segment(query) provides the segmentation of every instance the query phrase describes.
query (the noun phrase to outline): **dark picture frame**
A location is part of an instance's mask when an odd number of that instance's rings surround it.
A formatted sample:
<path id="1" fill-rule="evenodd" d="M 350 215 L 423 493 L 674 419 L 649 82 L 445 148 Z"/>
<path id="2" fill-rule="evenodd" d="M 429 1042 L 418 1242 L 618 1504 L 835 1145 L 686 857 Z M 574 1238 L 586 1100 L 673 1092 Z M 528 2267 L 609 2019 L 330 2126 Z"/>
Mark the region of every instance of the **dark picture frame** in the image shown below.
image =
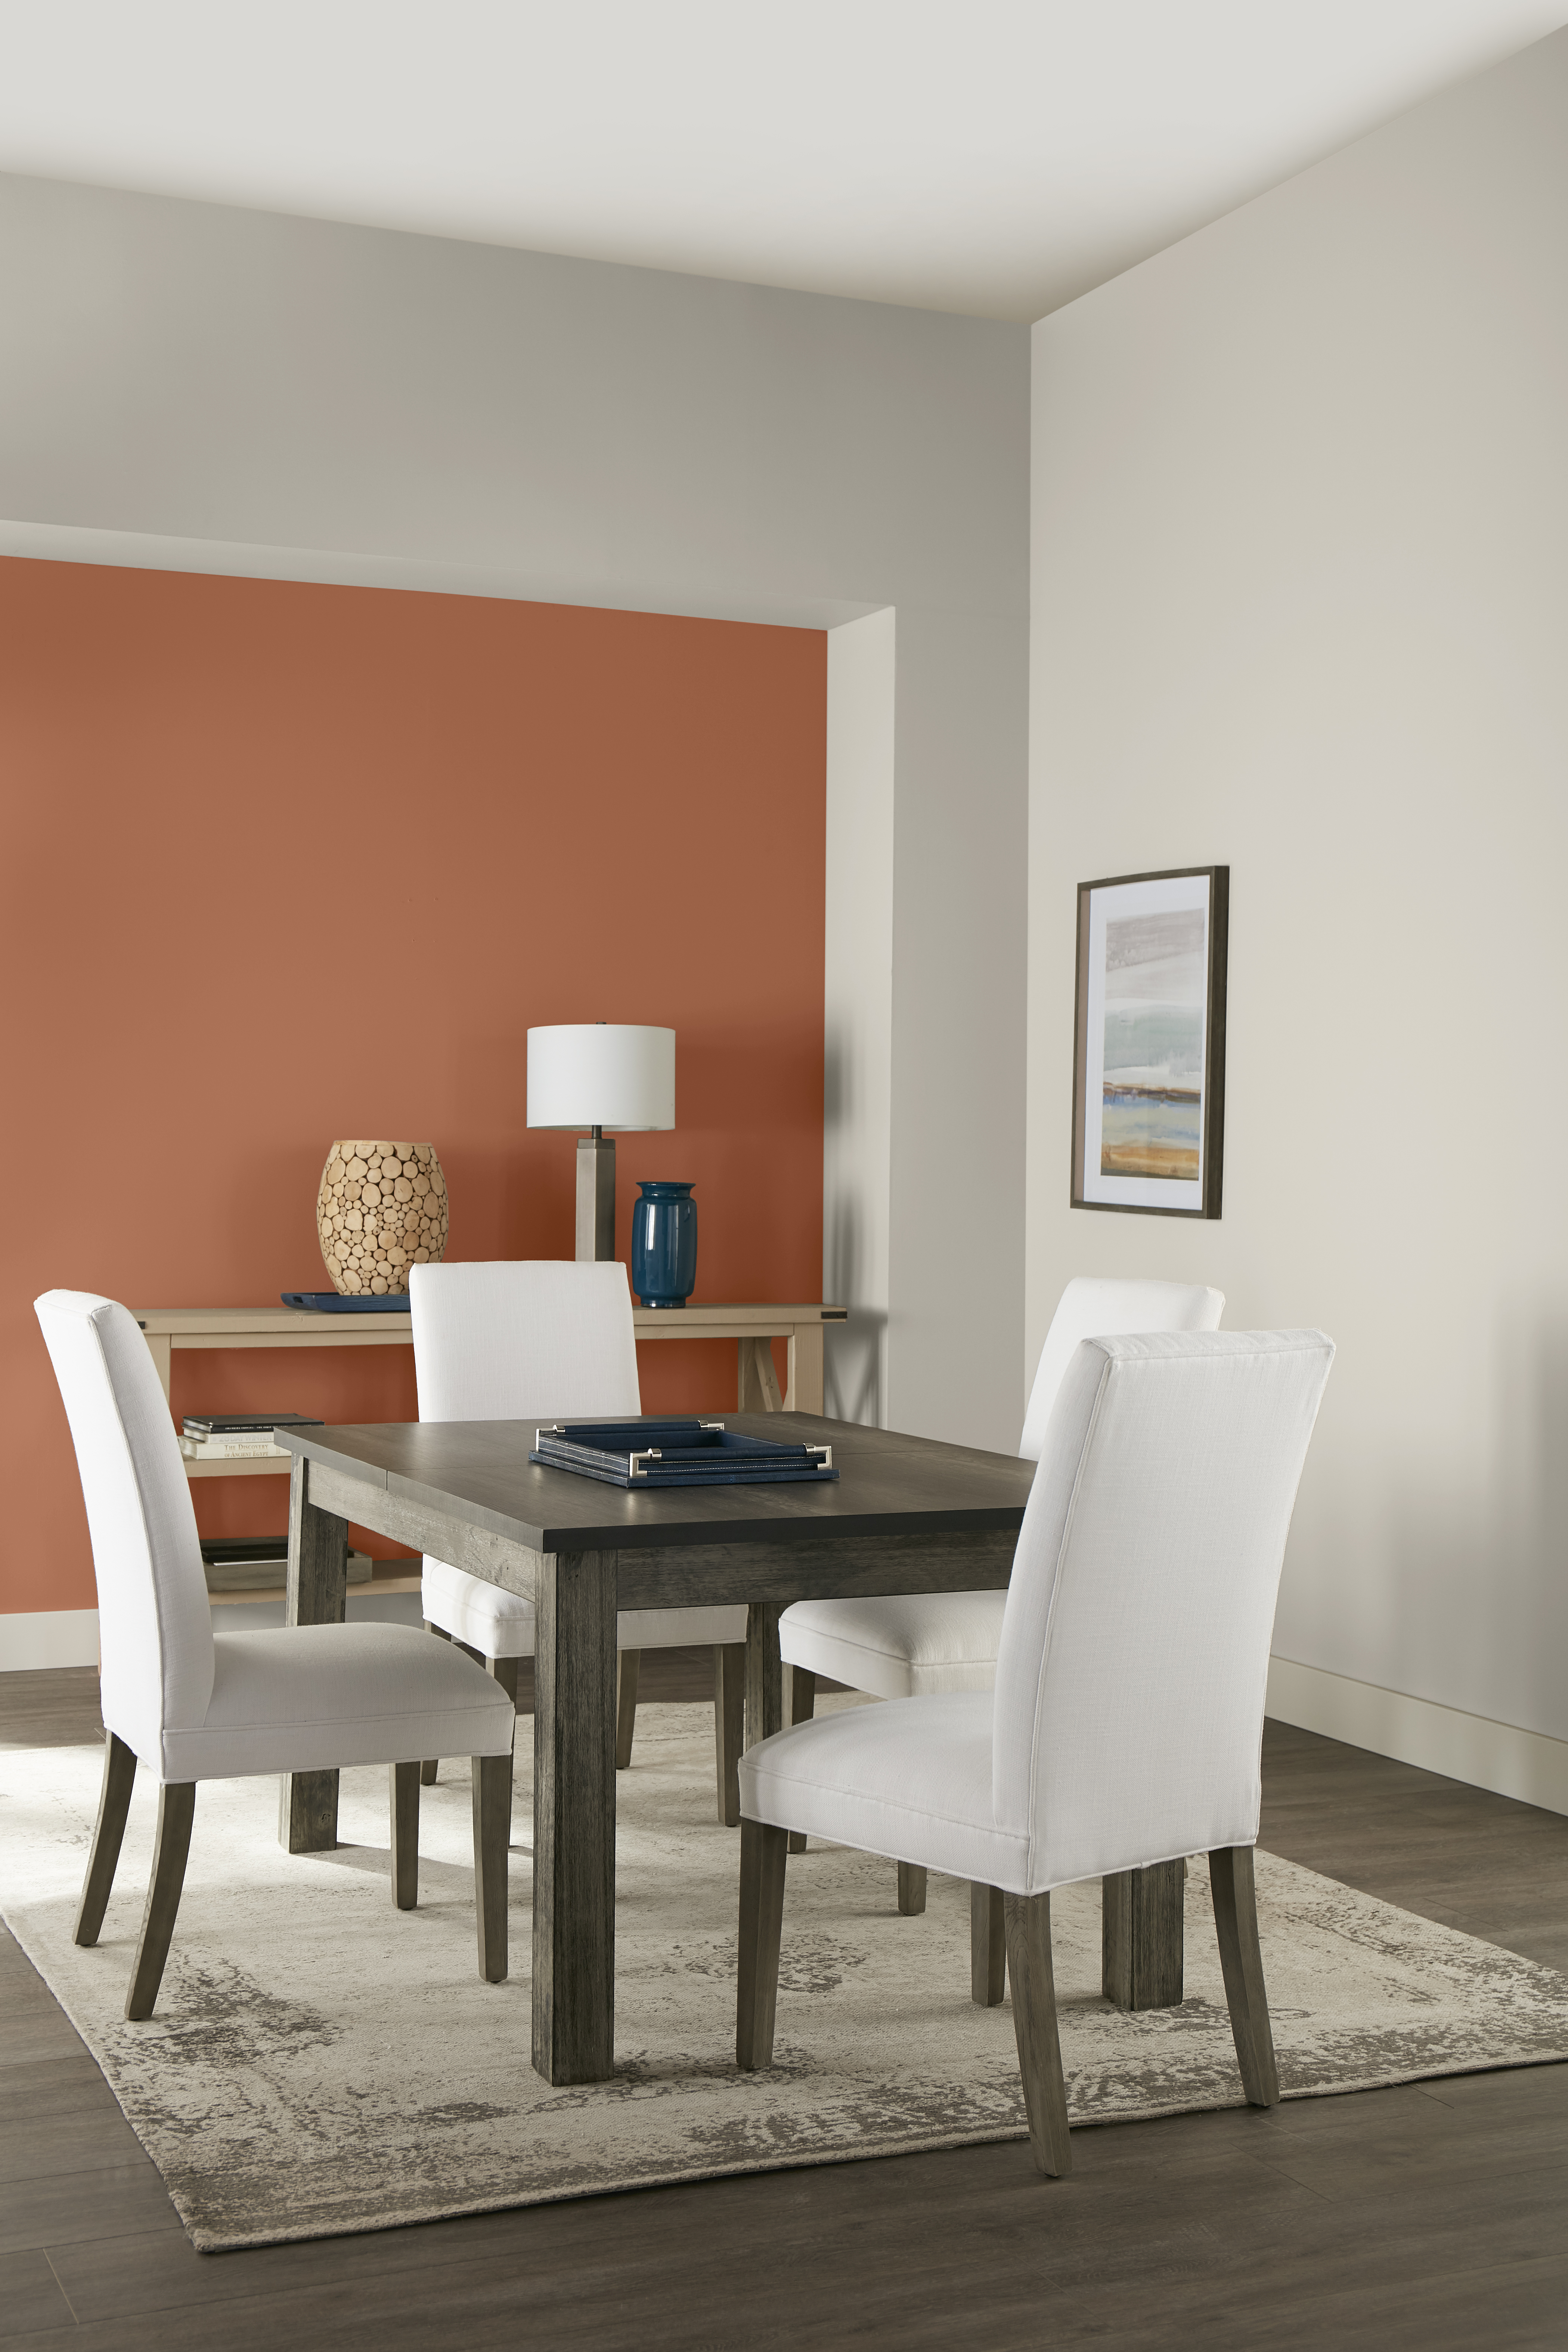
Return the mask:
<path id="1" fill-rule="evenodd" d="M 1229 868 L 1209 866 L 1104 878 L 1078 886 L 1071 1204 L 1077 1208 L 1218 1220 L 1222 1203 Z"/>

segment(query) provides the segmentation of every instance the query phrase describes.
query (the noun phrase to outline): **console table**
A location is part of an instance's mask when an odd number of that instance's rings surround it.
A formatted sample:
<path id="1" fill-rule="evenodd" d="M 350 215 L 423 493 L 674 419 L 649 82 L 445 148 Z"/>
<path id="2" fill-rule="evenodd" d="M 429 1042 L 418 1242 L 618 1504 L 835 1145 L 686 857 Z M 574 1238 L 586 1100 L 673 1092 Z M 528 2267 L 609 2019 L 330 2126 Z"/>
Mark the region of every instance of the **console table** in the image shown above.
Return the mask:
<path id="1" fill-rule="evenodd" d="M 693 1303 L 680 1310 L 632 1308 L 636 1339 L 733 1339 L 737 1343 L 737 1412 L 798 1411 L 820 1415 L 823 1409 L 823 1326 L 846 1319 L 846 1308 L 814 1304 L 772 1305 Z M 340 1314 L 275 1307 L 246 1308 L 135 1308 L 166 1396 L 170 1395 L 172 1351 L 178 1349 L 349 1348 L 412 1344 L 412 1316 L 405 1314 Z M 263 1456 L 254 1461 L 186 1463 L 189 1476 L 287 1475 L 288 1462 Z M 779 1338 L 788 1342 L 787 1382 L 780 1392 L 769 1343 Z"/>

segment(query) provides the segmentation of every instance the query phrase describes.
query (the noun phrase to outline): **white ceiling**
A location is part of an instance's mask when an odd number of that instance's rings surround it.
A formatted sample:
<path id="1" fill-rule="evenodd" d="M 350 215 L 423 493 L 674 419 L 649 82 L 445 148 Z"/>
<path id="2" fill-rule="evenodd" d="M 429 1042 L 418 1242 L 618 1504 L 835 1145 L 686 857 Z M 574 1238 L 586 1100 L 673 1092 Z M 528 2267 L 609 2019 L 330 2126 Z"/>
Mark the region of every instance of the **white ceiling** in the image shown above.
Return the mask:
<path id="1" fill-rule="evenodd" d="M 1034 318 L 1292 173 L 1422 97 L 1513 52 L 1562 22 L 1565 0 L 0 0 L 0 169 L 1001 318 Z"/>

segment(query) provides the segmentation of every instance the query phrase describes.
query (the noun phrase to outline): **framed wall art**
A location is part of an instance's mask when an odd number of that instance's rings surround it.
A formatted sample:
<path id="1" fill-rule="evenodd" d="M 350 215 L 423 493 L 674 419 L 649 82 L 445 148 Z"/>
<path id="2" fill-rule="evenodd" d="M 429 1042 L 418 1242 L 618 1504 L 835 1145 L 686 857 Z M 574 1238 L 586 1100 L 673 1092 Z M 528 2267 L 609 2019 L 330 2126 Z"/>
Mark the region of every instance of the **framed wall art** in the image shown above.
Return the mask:
<path id="1" fill-rule="evenodd" d="M 1228 877 L 1228 866 L 1096 880 L 1079 886 L 1071 1194 L 1072 1206 L 1217 1219 L 1221 1214 Z"/>

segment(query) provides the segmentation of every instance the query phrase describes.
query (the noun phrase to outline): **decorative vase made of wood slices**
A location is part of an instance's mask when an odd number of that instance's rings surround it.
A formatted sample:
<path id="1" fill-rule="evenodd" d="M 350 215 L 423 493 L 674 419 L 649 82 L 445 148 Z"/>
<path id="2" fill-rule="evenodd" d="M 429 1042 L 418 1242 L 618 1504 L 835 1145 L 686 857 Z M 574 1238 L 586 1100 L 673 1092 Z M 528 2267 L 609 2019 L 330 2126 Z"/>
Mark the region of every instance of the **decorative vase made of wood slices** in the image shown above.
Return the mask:
<path id="1" fill-rule="evenodd" d="M 324 1265 L 340 1294 L 354 1297 L 406 1293 L 411 1265 L 440 1262 L 448 1238 L 448 1205 L 445 1181 L 436 1153 L 431 1144 L 350 1139 L 333 1143 L 324 1169 L 318 1201 L 318 1229 Z"/>

